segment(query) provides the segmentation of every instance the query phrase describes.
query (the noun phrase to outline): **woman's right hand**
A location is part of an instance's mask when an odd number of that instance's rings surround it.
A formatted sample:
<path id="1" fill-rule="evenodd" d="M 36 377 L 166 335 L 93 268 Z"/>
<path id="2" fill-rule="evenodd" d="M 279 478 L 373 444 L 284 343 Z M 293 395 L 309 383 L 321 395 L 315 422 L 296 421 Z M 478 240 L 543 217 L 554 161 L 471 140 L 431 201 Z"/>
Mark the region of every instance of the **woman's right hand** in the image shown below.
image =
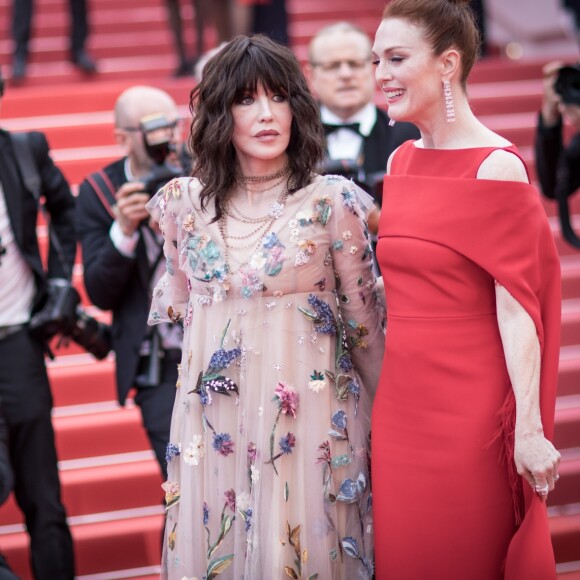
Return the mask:
<path id="1" fill-rule="evenodd" d="M 518 473 L 527 480 L 530 485 L 543 501 L 547 499 L 548 492 L 553 490 L 555 483 L 559 478 L 558 471 L 561 456 L 550 441 L 546 439 L 541 431 L 518 433 L 516 428 L 514 458 Z"/>

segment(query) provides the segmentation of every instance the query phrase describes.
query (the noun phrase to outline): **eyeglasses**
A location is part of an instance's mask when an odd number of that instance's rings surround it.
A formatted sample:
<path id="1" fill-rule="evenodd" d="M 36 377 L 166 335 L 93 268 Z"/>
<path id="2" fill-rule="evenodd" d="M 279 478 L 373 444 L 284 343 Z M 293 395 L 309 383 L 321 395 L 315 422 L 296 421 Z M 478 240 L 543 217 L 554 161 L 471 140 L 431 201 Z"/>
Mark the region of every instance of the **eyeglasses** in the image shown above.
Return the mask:
<path id="1" fill-rule="evenodd" d="M 162 127 L 156 128 L 155 131 L 160 130 L 168 132 L 172 132 L 183 127 L 184 123 L 184 120 L 180 118 L 168 123 Z M 139 132 L 143 129 L 140 127 L 121 126 L 119 129 L 129 132 Z"/>
<path id="2" fill-rule="evenodd" d="M 313 62 L 311 63 L 313 67 L 319 67 L 322 71 L 332 73 L 340 71 L 343 65 L 346 65 L 351 71 L 356 72 L 360 71 L 370 64 L 370 55 L 368 59 L 354 59 L 324 62 Z"/>

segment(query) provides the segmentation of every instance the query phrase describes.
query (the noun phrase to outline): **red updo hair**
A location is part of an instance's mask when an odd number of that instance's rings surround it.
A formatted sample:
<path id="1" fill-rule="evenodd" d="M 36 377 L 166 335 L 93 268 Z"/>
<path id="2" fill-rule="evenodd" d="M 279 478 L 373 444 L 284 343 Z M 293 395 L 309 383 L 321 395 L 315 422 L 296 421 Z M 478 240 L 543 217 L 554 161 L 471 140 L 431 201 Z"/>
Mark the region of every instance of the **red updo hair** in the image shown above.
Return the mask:
<path id="1" fill-rule="evenodd" d="M 454 48 L 461 54 L 461 83 L 465 87 L 468 75 L 479 55 L 481 41 L 474 15 L 469 5 L 469 0 L 393 0 L 384 8 L 383 19 L 392 18 L 399 18 L 419 27 L 424 31 L 424 36 L 431 46 L 435 55 L 439 55 L 449 48 Z"/>

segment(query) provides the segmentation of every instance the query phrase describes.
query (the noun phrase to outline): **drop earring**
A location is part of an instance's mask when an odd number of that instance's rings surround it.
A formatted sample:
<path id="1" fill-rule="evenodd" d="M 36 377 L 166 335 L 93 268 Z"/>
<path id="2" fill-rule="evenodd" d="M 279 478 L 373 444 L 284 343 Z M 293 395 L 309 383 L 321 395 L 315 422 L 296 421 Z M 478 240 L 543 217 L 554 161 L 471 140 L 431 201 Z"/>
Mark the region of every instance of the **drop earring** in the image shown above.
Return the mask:
<path id="1" fill-rule="evenodd" d="M 446 114 L 446 119 L 449 124 L 455 122 L 455 114 L 453 98 L 450 82 L 447 78 L 443 82 L 443 90 L 445 102 Z"/>
<path id="2" fill-rule="evenodd" d="M 396 124 L 396 121 L 392 119 L 389 119 L 388 125 L 392 127 L 393 126 Z"/>

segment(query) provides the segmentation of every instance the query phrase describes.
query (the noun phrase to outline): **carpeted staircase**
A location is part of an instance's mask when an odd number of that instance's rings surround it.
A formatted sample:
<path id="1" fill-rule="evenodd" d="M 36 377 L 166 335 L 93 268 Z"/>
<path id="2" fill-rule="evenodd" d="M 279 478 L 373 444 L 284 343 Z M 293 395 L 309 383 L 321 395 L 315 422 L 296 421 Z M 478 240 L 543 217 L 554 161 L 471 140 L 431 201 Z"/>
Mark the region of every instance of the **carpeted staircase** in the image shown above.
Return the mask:
<path id="1" fill-rule="evenodd" d="M 59 348 L 56 361 L 48 363 L 55 403 L 54 416 L 64 498 L 74 538 L 79 578 L 97 580 L 128 578 L 152 579 L 158 577 L 163 519 L 161 477 L 140 422 L 138 410 L 130 403 L 124 408 L 118 407 L 113 374 L 114 359 L 98 362 L 73 344 Z M 170 76 L 176 64 L 166 20 L 164 0 L 90 0 L 92 32 L 88 50 L 98 59 L 99 73 L 91 78 L 80 74 L 67 60 L 68 32 L 68 0 L 37 0 L 28 79 L 19 87 L 9 86 L 2 102 L 0 126 L 10 130 L 43 130 L 48 136 L 54 158 L 75 188 L 84 176 L 121 155 L 112 137 L 112 107 L 120 91 L 134 84 L 152 84 L 169 92 L 188 117 L 187 101 L 194 79 L 175 79 Z M 562 242 L 553 204 L 544 202 L 561 255 L 563 274 L 563 324 L 556 439 L 563 458 L 557 490 L 549 496 L 550 521 L 560 577 L 567 580 L 580 579 L 580 253 Z M 541 61 L 515 63 L 497 58 L 478 63 L 469 88 L 474 110 L 488 126 L 516 143 L 533 171 L 533 134 L 541 92 Z M 384 3 L 380 0 L 288 0 L 292 45 L 301 61 L 305 59 L 307 42 L 318 28 L 339 18 L 353 21 L 373 35 Z M 31 578 L 28 562 L 27 539 L 19 512 L 12 497 L 0 510 L 0 548 L 21 578 Z M 0 0 L 0 63 L 7 78 L 10 70 L 10 0 Z M 74 280 L 91 312 L 105 321 L 110 314 L 91 307 L 82 288 L 82 267 L 78 259 Z M 193 28 L 190 2 L 182 2 L 189 44 L 193 45 Z M 580 194 L 572 203 L 580 232 Z M 46 227 L 39 221 L 42 240 L 46 245 Z M 206 37 L 209 49 L 215 36 L 210 29 Z"/>

